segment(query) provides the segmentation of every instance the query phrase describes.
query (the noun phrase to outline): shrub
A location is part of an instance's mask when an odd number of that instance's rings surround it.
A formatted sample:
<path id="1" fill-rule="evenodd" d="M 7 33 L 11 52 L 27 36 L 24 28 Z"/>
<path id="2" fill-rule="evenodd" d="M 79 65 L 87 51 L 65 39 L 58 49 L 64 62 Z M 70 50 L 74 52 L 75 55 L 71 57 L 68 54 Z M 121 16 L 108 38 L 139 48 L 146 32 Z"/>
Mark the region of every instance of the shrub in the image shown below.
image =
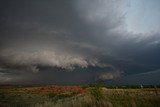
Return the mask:
<path id="1" fill-rule="evenodd" d="M 94 97 L 96 101 L 101 101 L 99 100 L 103 99 L 103 94 L 100 87 L 91 87 L 90 90 L 90 94 Z"/>
<path id="2" fill-rule="evenodd" d="M 51 92 L 46 95 L 50 98 L 53 98 L 57 95 L 55 93 Z"/>

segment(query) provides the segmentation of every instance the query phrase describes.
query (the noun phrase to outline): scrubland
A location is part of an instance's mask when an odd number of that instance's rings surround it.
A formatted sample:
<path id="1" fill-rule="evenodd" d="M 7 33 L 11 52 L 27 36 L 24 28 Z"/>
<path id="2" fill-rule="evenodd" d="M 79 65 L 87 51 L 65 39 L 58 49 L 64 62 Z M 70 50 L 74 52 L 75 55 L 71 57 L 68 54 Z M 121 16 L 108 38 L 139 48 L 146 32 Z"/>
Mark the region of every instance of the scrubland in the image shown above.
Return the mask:
<path id="1" fill-rule="evenodd" d="M 122 88 L 114 89 L 116 88 L 109 89 L 111 88 L 107 88 L 104 86 L 96 86 L 98 85 L 90 86 L 57 86 L 51 85 L 49 86 L 1 86 L 0 89 L 0 107 L 160 107 L 160 89 L 158 88 L 145 88 L 141 89 L 139 88 L 127 88 L 129 89 Z"/>

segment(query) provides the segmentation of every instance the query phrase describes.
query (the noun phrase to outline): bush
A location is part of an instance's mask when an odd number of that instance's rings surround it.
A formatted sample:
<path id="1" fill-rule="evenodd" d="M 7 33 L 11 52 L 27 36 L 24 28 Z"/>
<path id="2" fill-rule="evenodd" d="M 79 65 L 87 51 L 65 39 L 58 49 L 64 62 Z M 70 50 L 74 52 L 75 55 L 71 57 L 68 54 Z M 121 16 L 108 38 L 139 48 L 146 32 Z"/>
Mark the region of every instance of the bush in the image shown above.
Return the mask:
<path id="1" fill-rule="evenodd" d="M 48 93 L 47 95 L 49 98 L 53 98 L 57 95 L 55 93 L 51 92 L 52 93 Z"/>
<path id="2" fill-rule="evenodd" d="M 96 101 L 101 101 L 99 100 L 103 99 L 103 94 L 100 87 L 91 87 L 90 90 L 90 94 L 94 97 Z"/>

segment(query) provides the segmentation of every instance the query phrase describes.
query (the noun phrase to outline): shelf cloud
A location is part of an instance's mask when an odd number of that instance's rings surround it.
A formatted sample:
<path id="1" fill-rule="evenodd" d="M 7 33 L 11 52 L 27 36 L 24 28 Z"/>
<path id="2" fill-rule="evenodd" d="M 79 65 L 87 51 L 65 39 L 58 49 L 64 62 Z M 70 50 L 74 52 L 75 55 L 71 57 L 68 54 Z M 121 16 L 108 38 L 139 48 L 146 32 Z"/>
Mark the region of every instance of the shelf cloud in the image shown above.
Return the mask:
<path id="1" fill-rule="evenodd" d="M 78 81 L 85 79 L 88 81 L 94 81 L 95 76 L 102 80 L 110 80 L 121 77 L 123 71 L 125 75 L 133 75 L 159 69 L 160 63 L 159 55 L 160 53 L 160 31 L 155 32 L 137 33 L 129 31 L 128 30 L 126 22 L 127 18 L 126 8 L 128 4 L 127 0 L 71 0 L 67 1 L 63 0 L 55 0 L 53 1 L 49 0 L 45 1 L 41 0 L 18 0 L 14 1 L 10 0 L 1 0 L 0 3 L 1 10 L 0 11 L 0 73 L 3 73 L 3 78 L 11 78 L 5 80 L 9 82 L 14 81 L 22 81 L 19 76 L 27 81 L 31 80 L 40 81 L 34 78 L 45 78 L 42 73 L 45 71 L 45 75 L 47 75 L 46 81 L 52 81 L 49 79 L 53 79 L 53 83 L 58 80 L 49 76 L 51 75 L 56 76 L 56 75 L 69 81 L 70 77 L 72 77 L 75 72 L 81 77 Z M 72 71 L 73 73 L 67 73 L 64 71 Z M 57 69 L 61 71 L 57 74 Z M 17 71 L 22 73 L 17 75 Z M 32 75 L 32 72 L 38 72 Z M 64 74 L 69 75 L 71 76 L 65 76 Z"/>

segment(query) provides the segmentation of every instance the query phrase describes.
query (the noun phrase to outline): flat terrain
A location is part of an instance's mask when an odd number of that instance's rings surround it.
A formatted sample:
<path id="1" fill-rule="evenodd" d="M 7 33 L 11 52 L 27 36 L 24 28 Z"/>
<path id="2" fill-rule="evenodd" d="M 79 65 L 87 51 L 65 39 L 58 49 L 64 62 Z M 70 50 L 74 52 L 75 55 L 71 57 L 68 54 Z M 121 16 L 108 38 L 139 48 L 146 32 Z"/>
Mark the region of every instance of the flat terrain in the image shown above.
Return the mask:
<path id="1" fill-rule="evenodd" d="M 52 85 L 48 86 L 9 86 L 5 85 L 7 86 L 0 86 L 0 107 L 160 107 L 160 89 L 158 88 L 153 88 L 133 89 L 109 89 L 104 87 L 100 87 L 94 86 L 95 87 L 71 86 L 56 86 Z"/>

